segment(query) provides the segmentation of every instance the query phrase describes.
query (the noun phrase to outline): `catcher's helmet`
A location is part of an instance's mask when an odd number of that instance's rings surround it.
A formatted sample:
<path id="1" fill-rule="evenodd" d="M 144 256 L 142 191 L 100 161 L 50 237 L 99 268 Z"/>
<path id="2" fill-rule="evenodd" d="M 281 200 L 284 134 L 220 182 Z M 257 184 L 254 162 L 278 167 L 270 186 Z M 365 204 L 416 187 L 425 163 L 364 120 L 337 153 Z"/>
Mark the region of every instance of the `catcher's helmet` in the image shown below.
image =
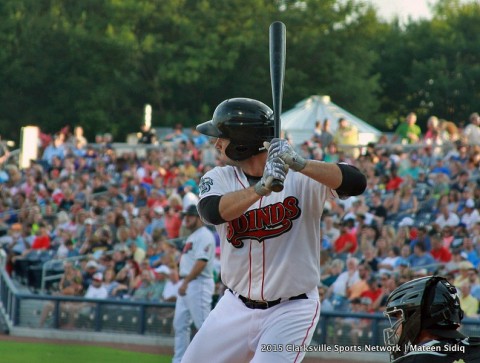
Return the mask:
<path id="1" fill-rule="evenodd" d="M 197 126 L 197 130 L 201 133 L 209 136 L 229 139 L 230 143 L 225 151 L 226 155 L 231 159 L 236 161 L 243 160 L 264 151 L 263 142 L 271 140 L 274 136 L 274 122 L 272 117 L 273 111 L 267 106 L 261 102 L 256 100 L 245 98 L 232 98 L 224 101 L 218 105 L 214 112 L 212 120 L 203 123 Z"/>
<path id="2" fill-rule="evenodd" d="M 391 327 L 384 330 L 384 340 L 387 345 L 400 345 L 402 353 L 394 354 L 393 359 L 397 358 L 405 352 L 404 348 L 410 344 L 415 345 L 421 330 L 426 330 L 439 337 L 449 339 L 464 339 L 464 335 L 457 331 L 463 317 L 463 313 L 456 288 L 444 278 L 439 276 L 428 276 L 404 283 L 393 291 L 388 298 L 384 314 L 389 318 Z M 401 324 L 402 331 L 399 337 L 397 331 Z"/>

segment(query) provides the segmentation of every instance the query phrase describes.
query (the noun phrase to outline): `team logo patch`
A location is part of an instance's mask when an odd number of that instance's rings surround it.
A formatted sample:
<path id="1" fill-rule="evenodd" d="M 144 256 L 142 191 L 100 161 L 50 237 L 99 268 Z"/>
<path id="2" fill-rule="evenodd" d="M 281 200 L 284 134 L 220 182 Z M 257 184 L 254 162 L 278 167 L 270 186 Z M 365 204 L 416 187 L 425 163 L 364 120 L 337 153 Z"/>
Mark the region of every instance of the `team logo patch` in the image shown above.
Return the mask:
<path id="1" fill-rule="evenodd" d="M 298 205 L 298 200 L 294 197 L 287 197 L 284 201 L 266 206 L 258 209 L 250 210 L 238 218 L 228 223 L 227 232 L 227 240 L 236 248 L 242 248 L 244 245 L 243 240 L 253 239 L 262 242 L 267 239 L 276 237 L 289 231 L 293 225 L 293 220 L 297 219 L 301 214 L 301 210 Z"/>
<path id="2" fill-rule="evenodd" d="M 210 191 L 211 187 L 213 184 L 213 180 L 209 177 L 205 177 L 201 178 L 199 186 L 199 194 L 201 195 Z"/>

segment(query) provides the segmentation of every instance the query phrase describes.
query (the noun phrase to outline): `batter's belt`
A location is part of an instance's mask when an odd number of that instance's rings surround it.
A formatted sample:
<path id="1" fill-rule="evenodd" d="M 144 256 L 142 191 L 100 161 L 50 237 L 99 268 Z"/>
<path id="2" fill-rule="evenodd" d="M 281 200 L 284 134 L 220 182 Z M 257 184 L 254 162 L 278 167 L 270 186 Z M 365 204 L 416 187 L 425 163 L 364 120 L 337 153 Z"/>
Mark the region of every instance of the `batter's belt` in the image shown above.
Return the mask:
<path id="1" fill-rule="evenodd" d="M 233 295 L 237 297 L 243 302 L 245 306 L 251 309 L 267 309 L 277 305 L 284 301 L 299 300 L 304 299 L 308 299 L 308 297 L 305 293 L 292 297 L 285 299 L 280 298 L 275 300 L 270 301 L 258 300 L 252 300 L 245 297 L 239 294 L 234 292 L 232 289 L 228 288 L 228 289 Z"/>

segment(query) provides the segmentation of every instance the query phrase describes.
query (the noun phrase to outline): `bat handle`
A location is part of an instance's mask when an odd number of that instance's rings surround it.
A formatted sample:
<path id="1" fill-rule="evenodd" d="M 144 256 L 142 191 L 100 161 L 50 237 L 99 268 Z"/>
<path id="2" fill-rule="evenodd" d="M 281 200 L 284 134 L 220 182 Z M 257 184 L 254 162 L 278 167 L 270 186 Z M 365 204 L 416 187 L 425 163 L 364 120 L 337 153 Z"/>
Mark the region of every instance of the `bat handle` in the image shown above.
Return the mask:
<path id="1" fill-rule="evenodd" d="M 274 192 L 281 192 L 283 189 L 284 188 L 283 181 L 282 181 L 278 179 L 274 179 L 271 186 L 271 190 Z"/>

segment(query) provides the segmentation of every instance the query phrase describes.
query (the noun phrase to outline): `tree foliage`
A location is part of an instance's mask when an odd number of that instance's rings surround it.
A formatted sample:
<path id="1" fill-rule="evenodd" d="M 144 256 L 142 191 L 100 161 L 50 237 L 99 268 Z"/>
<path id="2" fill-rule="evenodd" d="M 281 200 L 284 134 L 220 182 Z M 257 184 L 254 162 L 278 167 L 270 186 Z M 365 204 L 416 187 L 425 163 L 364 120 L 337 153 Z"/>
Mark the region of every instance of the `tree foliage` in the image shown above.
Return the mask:
<path id="1" fill-rule="evenodd" d="M 36 124 L 47 132 L 54 132 L 66 124 L 82 124 L 90 137 L 97 132 L 110 132 L 120 141 L 128 132 L 136 132 L 142 122 L 144 104 L 153 105 L 153 126 L 168 126 L 178 122 L 190 126 L 209 118 L 218 102 L 230 97 L 252 97 L 271 105 L 268 53 L 268 26 L 275 20 L 282 20 L 287 26 L 287 61 L 284 98 L 284 110 L 311 94 L 329 94 L 332 100 L 380 128 L 386 128 L 386 120 L 396 120 L 409 111 L 416 111 L 424 118 L 431 114 L 456 121 L 463 120 L 478 104 L 480 40 L 479 4 L 441 0 L 436 3 L 434 19 L 401 24 L 397 21 L 387 22 L 378 19 L 375 9 L 357 0 L 224 0 L 3 0 L 0 4 L 0 125 L 4 137 L 17 138 L 19 125 Z"/>

